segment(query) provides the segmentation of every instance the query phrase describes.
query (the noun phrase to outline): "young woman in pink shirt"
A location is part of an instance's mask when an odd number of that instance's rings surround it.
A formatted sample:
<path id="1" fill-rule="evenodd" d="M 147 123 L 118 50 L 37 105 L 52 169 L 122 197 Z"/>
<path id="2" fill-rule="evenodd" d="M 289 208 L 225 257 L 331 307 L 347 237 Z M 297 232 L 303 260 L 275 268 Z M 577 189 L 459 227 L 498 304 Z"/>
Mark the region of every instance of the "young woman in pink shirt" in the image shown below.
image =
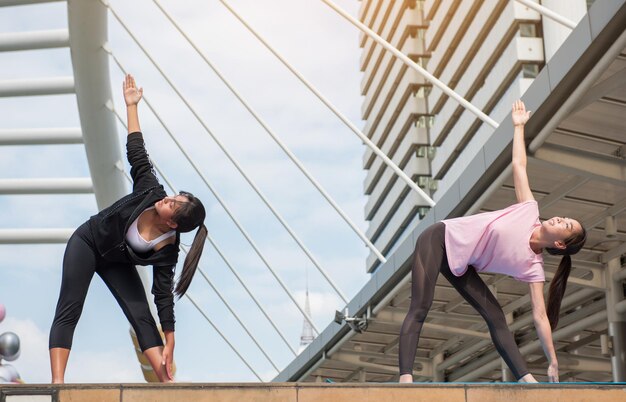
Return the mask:
<path id="1" fill-rule="evenodd" d="M 399 352 L 400 382 L 412 382 L 412 370 L 420 332 L 433 300 L 437 277 L 440 271 L 457 290 L 485 319 L 497 350 L 519 382 L 537 382 L 530 373 L 509 329 L 502 309 L 478 274 L 484 272 L 505 274 L 528 283 L 535 327 L 549 363 L 547 375 L 550 382 L 558 382 L 558 365 L 551 332 L 557 326 L 560 306 L 571 267 L 571 255 L 576 254 L 583 246 L 586 239 L 586 232 L 579 222 L 571 218 L 555 217 L 540 223 L 538 207 L 530 188 L 526 168 L 526 153 L 524 139 L 524 126 L 530 115 L 522 101 L 516 101 L 512 108 L 514 135 L 512 155 L 513 176 L 517 203 L 505 209 L 471 216 L 445 220 L 429 227 L 418 237 L 413 259 L 411 304 L 400 333 Z M 544 277 L 542 252 L 544 248 L 549 254 L 563 256 L 549 289 L 548 306 L 546 311 L 543 293 Z"/>

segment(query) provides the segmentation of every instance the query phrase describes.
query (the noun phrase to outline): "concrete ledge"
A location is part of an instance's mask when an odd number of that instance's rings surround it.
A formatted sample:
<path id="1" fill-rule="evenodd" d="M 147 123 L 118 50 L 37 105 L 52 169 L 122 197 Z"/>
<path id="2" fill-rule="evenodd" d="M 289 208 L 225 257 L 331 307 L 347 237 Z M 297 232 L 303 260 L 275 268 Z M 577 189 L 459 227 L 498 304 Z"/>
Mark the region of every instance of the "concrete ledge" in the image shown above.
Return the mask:
<path id="1" fill-rule="evenodd" d="M 254 401 L 273 402 L 346 402 L 350 401 L 367 402 L 457 402 L 526 401 L 533 402 L 552 401 L 585 402 L 589 401 L 622 402 L 626 396 L 626 383 L 573 383 L 524 385 L 505 383 L 482 384 L 474 383 L 385 384 L 330 384 L 308 383 L 273 383 L 269 384 L 249 383 L 205 384 L 78 384 L 57 386 L 47 385 L 0 385 L 0 401 L 6 402 L 30 400 L 56 402 L 178 402 L 186 401 L 203 402 L 219 401 L 224 402 Z"/>

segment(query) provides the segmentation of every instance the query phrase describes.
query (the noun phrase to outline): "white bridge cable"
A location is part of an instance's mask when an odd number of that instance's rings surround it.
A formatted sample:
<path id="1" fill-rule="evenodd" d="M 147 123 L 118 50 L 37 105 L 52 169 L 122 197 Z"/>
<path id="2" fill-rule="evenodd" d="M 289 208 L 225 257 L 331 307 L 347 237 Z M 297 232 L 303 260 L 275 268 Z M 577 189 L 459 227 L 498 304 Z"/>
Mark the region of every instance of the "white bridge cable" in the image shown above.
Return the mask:
<path id="1" fill-rule="evenodd" d="M 288 347 L 294 356 L 297 356 L 297 352 L 291 345 L 282 332 L 276 325 L 269 315 L 259 302 L 241 277 L 232 266 L 230 262 L 224 255 L 221 250 L 208 233 L 207 235 L 207 239 L 218 253 L 222 259 L 244 288 L 248 294 L 253 300 L 258 307 L 279 335 L 284 342 Z"/>
<path id="2" fill-rule="evenodd" d="M 413 190 L 419 194 L 432 208 L 436 203 L 382 151 L 360 130 L 346 117 L 325 97 L 301 74 L 295 68 L 289 64 L 283 56 L 276 50 L 258 33 L 253 28 L 224 0 L 218 0 L 262 43 L 262 44 L 282 62 L 284 66 L 288 69 L 316 96 L 352 131 L 379 157 L 383 160 L 386 165 L 390 168 Z M 417 68 L 421 69 L 421 67 L 405 56 L 404 56 L 409 62 L 414 64 Z M 497 127 L 497 123 L 485 116 L 488 119 Z M 484 115 L 481 111 L 478 112 Z M 476 111 L 476 108 L 472 106 Z"/>
<path id="3" fill-rule="evenodd" d="M 257 306 L 268 321 L 290 350 L 295 357 L 297 353 L 281 330 L 277 326 L 262 305 L 249 289 L 245 282 L 222 252 L 220 248 L 207 233 L 207 239 L 236 278 Z M 199 266 L 198 269 L 204 278 L 215 291 L 238 321 L 245 327 L 220 294 L 208 278 L 202 269 Z M 177 193 L 176 188 L 154 161 L 152 160 L 155 169 L 173 192 Z M 147 101 L 144 95 L 143 100 L 168 133 L 169 129 L 155 112 L 151 105 Z M 122 125 L 127 128 L 126 124 L 117 110 L 112 106 L 107 105 L 117 118 Z M 264 355 L 265 353 L 252 335 L 246 329 L 246 331 L 261 350 Z M 132 180 L 126 171 L 122 169 L 125 176 L 132 185 Z M 266 355 L 267 359 L 273 364 L 275 369 L 278 370 L 270 358 Z"/>
<path id="4" fill-rule="evenodd" d="M 492 119 L 479 109 L 458 94 L 446 85 L 408 57 L 372 30 L 335 4 L 329 0 L 320 0 L 323 2 L 382 46 L 409 66 L 421 74 L 430 82 L 442 90 L 446 94 L 454 99 L 464 107 L 477 116 L 481 120 L 491 126 L 495 129 L 499 126 L 497 122 Z M 219 1 L 223 3 L 224 0 Z"/>
<path id="5" fill-rule="evenodd" d="M 205 313 L 198 305 L 193 299 L 188 291 L 185 295 L 204 317 L 209 323 L 220 335 L 237 355 L 246 365 L 254 374 L 260 382 L 264 382 L 259 375 L 248 363 L 243 357 L 236 349 L 228 340 L 224 334 L 220 331 Z"/>
<path id="6" fill-rule="evenodd" d="M 376 247 L 367 237 L 352 221 L 331 196 L 322 186 L 307 170 L 302 163 L 288 148 L 277 135 L 234 87 L 232 84 L 216 66 L 210 61 L 206 55 L 163 7 L 159 0 L 152 0 L 166 17 L 197 53 L 248 111 L 267 133 L 284 152 L 335 210 L 360 238 L 373 253 L 384 263 L 386 260 L 382 254 Z M 345 303 L 349 301 L 337 290 Z M 310 258 L 316 266 L 318 265 L 310 255 Z M 328 282 L 332 282 L 330 278 L 327 278 Z"/>
<path id="7" fill-rule="evenodd" d="M 230 342 L 226 336 L 221 332 L 204 311 L 192 298 L 189 292 L 186 292 L 185 295 L 191 302 L 194 306 L 207 321 L 242 361 L 251 371 L 256 376 L 259 381 L 264 382 L 256 371 L 251 366 L 247 361 Z M 132 179 L 123 167 L 120 160 L 118 168 L 123 172 L 126 179 L 132 184 Z M 171 184 L 162 174 L 162 173 L 152 161 L 155 168 L 166 182 L 170 188 L 174 189 Z M 112 110 L 123 125 L 125 125 L 116 110 Z M 252 338 L 264 355 L 266 355 L 264 351 L 258 344 L 254 338 Z M 266 356 L 272 365 L 274 363 Z M 231 311 L 237 319 L 239 318 Z M 202 272 L 199 266 L 198 270 Z M 187 253 L 186 249 L 184 253 Z M 223 303 L 224 299 L 222 299 Z"/>
<path id="8" fill-rule="evenodd" d="M 155 60 L 137 39 L 123 22 L 117 13 L 109 5 L 109 8 L 114 16 L 158 71 L 191 112 L 207 133 L 215 142 L 239 172 L 246 181 L 252 188 L 301 249 L 314 264 L 318 270 L 328 282 L 334 290 L 347 305 L 347 299 L 337 287 L 311 253 L 265 196 L 252 180 L 245 172 L 241 166 L 225 147 L 219 139 L 212 132 L 204 120 L 182 94 L 175 84 L 170 80 Z M 304 315 L 304 310 L 298 306 Z"/>
<path id="9" fill-rule="evenodd" d="M 213 290 L 223 303 L 229 311 L 232 314 L 243 329 L 276 371 L 277 373 L 281 371 L 280 370 L 264 348 L 260 344 L 256 337 L 252 334 L 247 325 L 241 320 L 239 316 L 228 302 L 221 293 L 212 282 L 203 270 L 198 267 L 198 271 L 204 279 Z M 188 254 L 187 246 L 181 245 L 181 249 L 187 254 Z"/>
<path id="10" fill-rule="evenodd" d="M 209 182 L 205 175 L 201 171 L 163 121 L 145 96 L 143 98 L 146 104 L 155 115 L 170 137 L 174 142 L 212 194 L 251 246 L 267 268 L 271 273 L 304 317 L 311 325 L 318 335 L 319 331 L 311 318 L 296 300 L 294 296 L 263 255 L 257 245 L 235 217 L 224 201 L 221 197 Z M 126 74 L 126 70 L 107 46 L 103 49 L 108 52 L 121 70 Z"/>
<path id="11" fill-rule="evenodd" d="M 529 0 L 514 0 L 538 12 L 544 16 L 547 17 L 568 28 L 573 29 L 576 27 L 576 24 L 570 20 L 551 10 L 539 4 Z"/>

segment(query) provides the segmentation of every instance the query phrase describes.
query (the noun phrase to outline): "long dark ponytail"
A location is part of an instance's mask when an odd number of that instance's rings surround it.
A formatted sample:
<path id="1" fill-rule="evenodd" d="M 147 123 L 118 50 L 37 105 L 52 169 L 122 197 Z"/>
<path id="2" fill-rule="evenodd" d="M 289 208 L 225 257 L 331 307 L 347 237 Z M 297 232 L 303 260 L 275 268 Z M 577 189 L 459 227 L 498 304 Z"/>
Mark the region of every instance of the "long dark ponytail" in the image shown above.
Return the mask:
<path id="1" fill-rule="evenodd" d="M 567 282 L 571 269 L 571 255 L 575 254 L 580 251 L 586 241 L 587 233 L 585 229 L 581 225 L 582 231 L 565 240 L 565 249 L 551 248 L 546 248 L 547 252 L 552 255 L 561 255 L 563 256 L 555 274 L 551 282 L 549 289 L 547 309 L 547 314 L 552 331 L 556 329 L 559 319 L 560 306 L 566 289 Z"/>
<path id="2" fill-rule="evenodd" d="M 207 235 L 207 228 L 202 224 L 197 231 L 190 249 L 185 259 L 182 271 L 176 285 L 174 292 L 179 298 L 183 296 L 189 287 L 194 276 L 201 256 Z"/>
<path id="3" fill-rule="evenodd" d="M 196 228 L 198 228 L 191 246 L 184 261 L 182 271 L 176 284 L 174 292 L 179 298 L 183 296 L 188 289 L 195 274 L 203 249 L 208 232 L 204 222 L 206 214 L 204 207 L 200 200 L 187 191 L 178 193 L 187 197 L 189 202 L 184 203 L 177 209 L 173 219 L 177 224 L 177 232 L 188 232 Z"/>

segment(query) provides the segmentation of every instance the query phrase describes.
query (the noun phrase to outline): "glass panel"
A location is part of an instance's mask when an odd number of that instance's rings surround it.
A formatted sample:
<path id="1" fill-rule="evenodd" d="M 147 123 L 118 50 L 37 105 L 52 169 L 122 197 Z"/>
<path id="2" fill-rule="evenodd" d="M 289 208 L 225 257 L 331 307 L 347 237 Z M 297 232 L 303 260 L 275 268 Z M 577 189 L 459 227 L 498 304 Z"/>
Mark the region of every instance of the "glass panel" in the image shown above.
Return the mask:
<path id="1" fill-rule="evenodd" d="M 522 70 L 523 78 L 536 78 L 539 72 L 539 66 L 536 64 L 525 64 L 522 66 Z"/>

